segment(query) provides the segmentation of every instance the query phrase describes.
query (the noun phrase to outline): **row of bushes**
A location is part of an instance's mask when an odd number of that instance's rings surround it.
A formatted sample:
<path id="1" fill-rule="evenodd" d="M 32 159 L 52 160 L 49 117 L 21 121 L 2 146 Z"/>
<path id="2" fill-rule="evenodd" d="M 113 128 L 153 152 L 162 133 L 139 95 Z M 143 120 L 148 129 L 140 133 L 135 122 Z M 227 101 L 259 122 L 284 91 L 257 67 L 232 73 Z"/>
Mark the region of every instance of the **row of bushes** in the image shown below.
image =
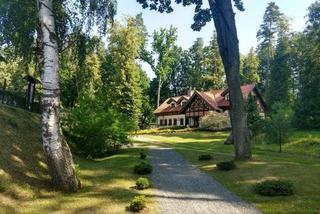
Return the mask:
<path id="1" fill-rule="evenodd" d="M 237 167 L 234 161 L 222 161 L 224 162 L 220 162 L 216 164 L 217 168 L 218 169 L 222 171 L 228 171 L 236 168 Z M 199 161 L 208 161 L 213 159 L 213 156 L 209 154 L 201 154 L 203 155 L 199 155 L 198 158 Z"/>
<path id="2" fill-rule="evenodd" d="M 162 128 L 157 128 L 151 129 L 139 130 L 130 134 L 135 135 L 144 135 L 159 134 L 174 133 L 178 133 L 194 131 L 199 130 L 195 128 L 177 127 L 173 127 L 167 128 L 169 127 L 164 127 Z"/>
<path id="3" fill-rule="evenodd" d="M 258 194 L 264 196 L 268 196 L 272 197 L 277 196 L 289 196 L 294 194 L 293 186 L 292 182 L 285 180 L 267 180 L 253 185 L 253 191 Z M 237 168 L 237 167 L 234 161 L 224 161 L 216 164 L 218 170 L 223 171 L 228 171 Z M 201 161 L 208 161 L 213 159 L 213 157 L 209 154 L 203 154 L 198 156 L 198 160 Z"/>
<path id="4" fill-rule="evenodd" d="M 138 164 L 136 164 L 133 168 L 134 173 L 141 175 L 144 175 L 149 174 L 153 171 L 152 165 L 147 162 L 146 161 L 147 157 L 147 153 L 143 150 L 142 149 L 139 153 L 139 157 L 142 161 Z M 127 206 L 128 211 L 135 212 L 139 212 L 143 210 L 146 206 L 146 199 L 145 195 L 136 195 L 131 201 L 128 207 Z M 150 187 L 150 183 L 148 179 L 148 178 L 143 177 L 139 177 L 136 182 L 136 186 L 135 186 L 137 190 L 142 190 L 146 189 Z"/>

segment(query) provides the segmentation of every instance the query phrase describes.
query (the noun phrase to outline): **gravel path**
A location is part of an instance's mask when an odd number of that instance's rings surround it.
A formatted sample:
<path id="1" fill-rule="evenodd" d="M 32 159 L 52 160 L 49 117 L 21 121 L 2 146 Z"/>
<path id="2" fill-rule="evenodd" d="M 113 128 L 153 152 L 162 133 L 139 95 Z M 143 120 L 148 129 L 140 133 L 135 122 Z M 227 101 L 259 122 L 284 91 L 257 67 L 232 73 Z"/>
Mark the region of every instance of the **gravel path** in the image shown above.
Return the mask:
<path id="1" fill-rule="evenodd" d="M 221 185 L 210 176 L 193 166 L 174 150 L 169 148 L 164 148 L 152 147 L 150 150 L 150 158 L 151 164 L 155 167 L 151 177 L 156 190 L 156 198 L 159 203 L 161 213 L 166 214 L 227 214 L 245 214 L 262 213 L 249 204 L 250 203 L 245 202 Z"/>

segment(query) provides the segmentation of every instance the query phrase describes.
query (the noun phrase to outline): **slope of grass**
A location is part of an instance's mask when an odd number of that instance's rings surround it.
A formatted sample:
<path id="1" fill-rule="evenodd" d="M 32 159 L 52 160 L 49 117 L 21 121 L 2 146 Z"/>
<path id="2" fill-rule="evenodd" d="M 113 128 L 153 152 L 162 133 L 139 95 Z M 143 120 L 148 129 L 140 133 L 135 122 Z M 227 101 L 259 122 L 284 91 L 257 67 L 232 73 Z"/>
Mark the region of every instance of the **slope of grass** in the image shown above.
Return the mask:
<path id="1" fill-rule="evenodd" d="M 119 154 L 101 159 L 95 160 L 87 160 L 79 158 L 75 159 L 79 173 L 83 188 L 77 193 L 73 194 L 65 194 L 53 191 L 50 185 L 47 169 L 43 155 L 40 134 L 39 115 L 30 113 L 23 110 L 0 105 L 0 213 L 66 213 L 70 214 L 87 213 L 127 213 L 126 208 L 133 196 L 140 194 L 152 195 L 153 190 L 136 191 L 133 187 L 138 176 L 132 173 L 132 169 L 135 164 L 139 162 L 139 148 L 129 148 L 125 149 Z M 152 198 L 148 198 L 147 210 L 143 213 L 158 213 L 157 205 Z"/>
<path id="2" fill-rule="evenodd" d="M 291 137 L 290 142 L 285 145 L 283 153 L 279 155 L 277 146 L 259 142 L 257 138 L 253 147 L 253 157 L 251 161 L 245 162 L 237 162 L 238 168 L 234 170 L 226 172 L 221 172 L 216 169 L 216 163 L 227 160 L 233 159 L 234 147 L 223 145 L 223 140 L 227 137 L 228 133 L 224 132 L 218 132 L 214 133 L 206 132 L 198 132 L 167 134 L 159 135 L 139 136 L 140 140 L 173 147 L 188 160 L 212 176 L 219 181 L 229 189 L 241 197 L 251 202 L 265 213 L 319 213 L 320 207 L 320 159 L 317 155 L 320 151 L 317 143 L 309 143 L 312 142 L 319 142 L 320 138 L 320 132 L 311 132 L 295 131 Z M 265 197 L 254 194 L 252 190 L 252 184 L 268 179 L 275 179 L 278 178 L 293 181 L 295 188 L 295 195 L 288 197 Z M 197 157 L 201 154 L 210 154 L 214 157 L 212 161 L 204 162 L 199 162 Z"/>

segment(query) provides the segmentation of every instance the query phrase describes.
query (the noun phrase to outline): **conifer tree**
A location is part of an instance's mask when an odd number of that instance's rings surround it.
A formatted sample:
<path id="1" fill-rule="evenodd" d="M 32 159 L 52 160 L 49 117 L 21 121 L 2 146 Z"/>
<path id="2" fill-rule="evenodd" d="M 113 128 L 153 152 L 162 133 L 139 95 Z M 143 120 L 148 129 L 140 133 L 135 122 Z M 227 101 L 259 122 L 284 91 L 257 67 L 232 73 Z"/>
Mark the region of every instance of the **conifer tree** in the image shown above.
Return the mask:
<path id="1" fill-rule="evenodd" d="M 269 86 L 267 89 L 267 102 L 270 107 L 277 102 L 281 102 L 285 104 L 290 104 L 292 100 L 291 91 L 292 93 L 291 86 L 292 68 L 290 64 L 291 62 L 291 50 L 289 42 L 289 37 L 285 35 L 279 37 L 278 42 L 276 49 L 275 54 L 271 68 Z"/>
<path id="2" fill-rule="evenodd" d="M 315 1 L 309 8 L 307 28 L 304 34 L 300 36 L 299 43 L 299 50 L 301 51 L 298 56 L 300 64 L 299 67 L 299 90 L 297 103 L 295 107 L 295 113 L 296 125 L 301 128 L 306 129 L 320 129 L 320 95 L 320 89 L 319 85 L 320 81 L 320 62 L 319 58 L 320 48 L 320 6 L 320 1 Z"/>
<path id="3" fill-rule="evenodd" d="M 260 63 L 258 58 L 254 52 L 253 48 L 251 48 L 249 53 L 245 56 L 244 57 L 242 61 L 241 80 L 242 84 L 255 84 L 260 82 L 260 77 L 258 72 Z"/>
<path id="4" fill-rule="evenodd" d="M 271 70 L 271 65 L 273 60 L 275 48 L 275 44 L 281 22 L 283 15 L 280 11 L 279 7 L 274 2 L 270 2 L 267 7 L 264 14 L 263 18 L 263 22 L 260 26 L 260 28 L 257 34 L 257 38 L 259 43 L 258 48 L 258 54 L 260 61 L 260 71 L 261 85 L 259 85 L 264 93 L 269 84 L 269 78 Z"/>

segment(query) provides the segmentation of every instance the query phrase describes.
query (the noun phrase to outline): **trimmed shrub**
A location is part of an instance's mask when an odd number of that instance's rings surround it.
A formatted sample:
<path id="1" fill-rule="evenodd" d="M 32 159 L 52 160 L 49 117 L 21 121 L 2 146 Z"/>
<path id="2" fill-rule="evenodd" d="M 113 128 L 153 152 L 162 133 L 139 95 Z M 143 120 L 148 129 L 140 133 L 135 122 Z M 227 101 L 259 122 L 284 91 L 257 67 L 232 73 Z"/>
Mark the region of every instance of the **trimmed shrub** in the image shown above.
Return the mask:
<path id="1" fill-rule="evenodd" d="M 255 184 L 253 188 L 254 192 L 260 195 L 273 197 L 276 196 L 286 196 L 293 195 L 294 191 L 293 190 L 293 186 L 292 182 L 285 180 L 267 180 L 260 183 Z"/>
<path id="2" fill-rule="evenodd" d="M 151 165 L 150 164 L 145 162 L 142 162 L 134 166 L 134 172 L 137 174 L 146 175 L 144 174 L 149 174 L 151 173 L 153 169 Z"/>
<path id="3" fill-rule="evenodd" d="M 145 151 L 143 150 L 141 151 L 140 152 L 140 159 L 144 159 L 142 160 L 146 159 L 147 155 Z"/>
<path id="4" fill-rule="evenodd" d="M 200 117 L 199 128 L 202 130 L 212 131 L 216 131 L 227 130 L 231 128 L 231 125 L 228 113 L 226 112 L 224 113 L 212 112 L 207 115 L 201 118 Z"/>
<path id="5" fill-rule="evenodd" d="M 213 157 L 209 154 L 202 154 L 204 155 L 199 155 L 198 158 L 199 161 L 208 161 L 212 159 Z"/>
<path id="6" fill-rule="evenodd" d="M 131 201 L 129 206 L 128 209 L 129 211 L 134 212 L 139 212 L 145 208 L 146 206 L 146 199 L 144 195 L 138 195 L 140 196 L 135 196 L 132 201 Z"/>
<path id="7" fill-rule="evenodd" d="M 225 162 L 221 162 L 217 163 L 217 168 L 222 171 L 228 171 L 236 168 L 236 165 L 234 161 L 223 161 Z"/>
<path id="8" fill-rule="evenodd" d="M 136 183 L 136 187 L 139 191 L 140 190 L 146 189 L 150 187 L 150 183 L 148 179 L 143 177 L 141 177 L 137 179 Z"/>

